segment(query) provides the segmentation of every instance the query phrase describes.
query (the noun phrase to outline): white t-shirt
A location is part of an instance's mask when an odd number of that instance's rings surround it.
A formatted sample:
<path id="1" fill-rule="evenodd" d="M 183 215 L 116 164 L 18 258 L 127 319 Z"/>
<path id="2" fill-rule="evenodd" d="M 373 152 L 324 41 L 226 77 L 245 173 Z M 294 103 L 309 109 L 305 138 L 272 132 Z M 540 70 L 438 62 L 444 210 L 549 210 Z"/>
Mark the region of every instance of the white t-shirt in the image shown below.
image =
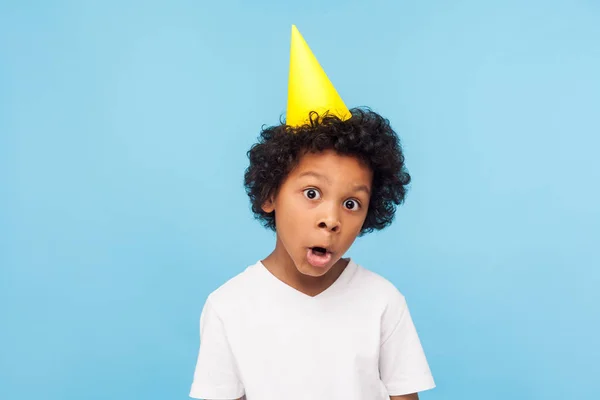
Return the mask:
<path id="1" fill-rule="evenodd" d="M 335 282 L 323 292 L 314 297 L 304 294 L 276 278 L 260 261 L 248 267 L 209 295 L 200 318 L 200 347 L 190 397 L 202 399 L 237 399 L 246 394 L 248 400 L 389 400 L 389 396 L 408 394 L 434 388 L 435 384 L 404 297 L 389 280 L 351 261 Z"/>

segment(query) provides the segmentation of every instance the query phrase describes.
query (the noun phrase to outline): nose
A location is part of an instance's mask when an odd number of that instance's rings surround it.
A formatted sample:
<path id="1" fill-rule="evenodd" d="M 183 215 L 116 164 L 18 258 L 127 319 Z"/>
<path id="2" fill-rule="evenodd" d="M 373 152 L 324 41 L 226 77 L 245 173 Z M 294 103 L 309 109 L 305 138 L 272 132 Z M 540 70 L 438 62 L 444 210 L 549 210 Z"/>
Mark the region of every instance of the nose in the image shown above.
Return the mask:
<path id="1" fill-rule="evenodd" d="M 337 208 L 334 206 L 324 209 L 322 214 L 318 220 L 318 228 L 333 232 L 338 232 L 341 228 L 341 223 L 339 217 Z"/>

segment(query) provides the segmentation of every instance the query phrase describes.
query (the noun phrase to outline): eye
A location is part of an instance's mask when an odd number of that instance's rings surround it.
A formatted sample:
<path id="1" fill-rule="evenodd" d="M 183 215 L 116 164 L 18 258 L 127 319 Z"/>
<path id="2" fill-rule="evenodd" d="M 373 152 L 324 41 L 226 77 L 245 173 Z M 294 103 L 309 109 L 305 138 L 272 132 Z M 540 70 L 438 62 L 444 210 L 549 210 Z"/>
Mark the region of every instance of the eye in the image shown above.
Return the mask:
<path id="1" fill-rule="evenodd" d="M 354 211 L 356 211 L 360 209 L 360 203 L 357 201 L 353 199 L 350 199 L 345 201 L 344 206 L 348 209 Z"/>
<path id="2" fill-rule="evenodd" d="M 311 188 L 304 190 L 304 194 L 308 199 L 313 200 L 320 198 L 320 194 L 317 189 Z"/>

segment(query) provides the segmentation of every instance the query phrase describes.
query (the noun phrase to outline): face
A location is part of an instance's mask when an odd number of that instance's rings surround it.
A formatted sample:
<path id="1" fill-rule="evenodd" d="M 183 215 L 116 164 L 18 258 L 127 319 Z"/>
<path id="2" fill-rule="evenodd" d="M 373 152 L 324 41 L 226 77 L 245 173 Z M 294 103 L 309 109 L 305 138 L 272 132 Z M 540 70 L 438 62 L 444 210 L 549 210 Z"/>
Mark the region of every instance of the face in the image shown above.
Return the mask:
<path id="1" fill-rule="evenodd" d="M 304 155 L 297 166 L 288 176 L 281 186 L 278 194 L 262 206 L 265 212 L 275 211 L 277 234 L 277 244 L 275 252 L 279 253 L 278 258 L 286 257 L 301 274 L 317 277 L 326 274 L 341 258 L 350 247 L 360 232 L 368 211 L 372 180 L 372 171 L 354 157 L 340 155 L 333 151 L 327 151 L 322 153 Z"/>

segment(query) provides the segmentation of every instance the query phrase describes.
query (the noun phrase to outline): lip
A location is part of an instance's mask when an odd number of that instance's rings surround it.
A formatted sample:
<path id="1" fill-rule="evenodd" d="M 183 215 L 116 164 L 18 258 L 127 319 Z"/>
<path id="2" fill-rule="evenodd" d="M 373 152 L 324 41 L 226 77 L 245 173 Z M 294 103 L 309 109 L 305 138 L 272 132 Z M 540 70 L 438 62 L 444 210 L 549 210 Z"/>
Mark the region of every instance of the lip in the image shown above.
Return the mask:
<path id="1" fill-rule="evenodd" d="M 331 265 L 334 257 L 332 251 L 328 249 L 324 246 L 316 245 L 318 246 L 308 247 L 307 249 L 306 258 L 309 264 L 313 267 L 323 269 L 321 268 L 326 268 Z M 326 254 L 318 256 L 313 250 L 316 247 L 321 247 L 326 249 Z"/>

